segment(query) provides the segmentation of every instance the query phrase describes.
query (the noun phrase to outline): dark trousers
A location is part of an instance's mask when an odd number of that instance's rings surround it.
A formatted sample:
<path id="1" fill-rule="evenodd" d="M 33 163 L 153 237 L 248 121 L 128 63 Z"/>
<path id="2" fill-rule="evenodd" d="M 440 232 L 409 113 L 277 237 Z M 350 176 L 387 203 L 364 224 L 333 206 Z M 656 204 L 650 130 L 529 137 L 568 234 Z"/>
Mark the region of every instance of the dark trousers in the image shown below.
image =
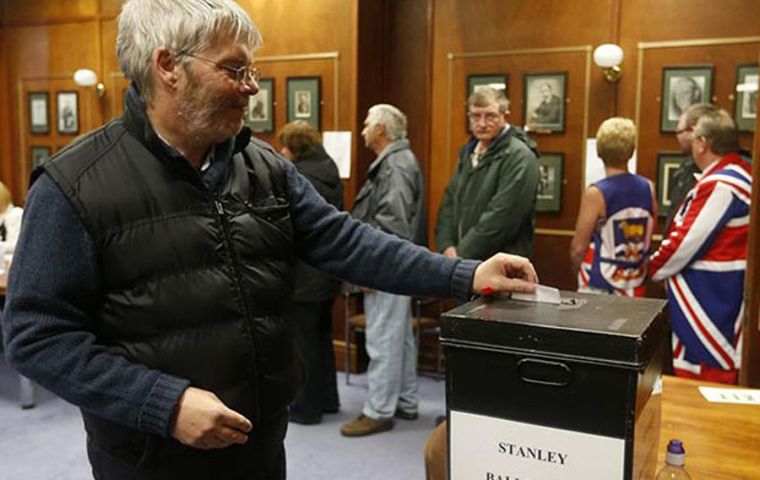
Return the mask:
<path id="1" fill-rule="evenodd" d="M 106 452 L 93 441 L 92 437 L 88 435 L 87 446 L 88 455 L 95 480 L 210 480 L 220 478 L 232 480 L 286 480 L 286 457 L 283 443 L 287 429 L 287 411 L 284 409 L 256 423 L 247 443 L 243 445 L 236 445 L 222 449 L 206 450 L 195 449 L 181 445 L 173 439 L 165 439 L 147 434 L 142 456 L 136 464 L 117 457 L 118 452 Z"/>
<path id="2" fill-rule="evenodd" d="M 321 302 L 311 302 L 305 303 L 295 302 L 289 307 L 288 315 L 291 320 L 295 334 L 296 348 L 305 368 L 305 380 L 303 388 L 297 396 L 291 406 L 291 414 L 297 415 L 306 420 L 320 420 L 323 412 L 336 412 L 339 406 L 332 332 L 332 311 L 333 299 Z"/>

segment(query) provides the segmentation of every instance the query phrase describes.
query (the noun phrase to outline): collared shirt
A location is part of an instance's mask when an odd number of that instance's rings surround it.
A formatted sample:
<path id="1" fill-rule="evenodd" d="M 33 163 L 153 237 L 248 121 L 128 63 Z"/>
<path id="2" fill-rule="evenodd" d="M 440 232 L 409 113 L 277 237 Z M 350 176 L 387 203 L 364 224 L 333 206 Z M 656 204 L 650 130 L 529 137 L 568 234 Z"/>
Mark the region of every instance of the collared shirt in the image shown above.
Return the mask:
<path id="1" fill-rule="evenodd" d="M 216 145 L 208 151 L 198 171 L 205 186 L 211 191 L 222 177 L 226 170 L 227 164 L 234 152 L 235 139 L 234 137 Z M 171 158 L 178 161 L 183 161 L 190 162 L 183 155 L 164 138 L 158 132 L 154 130 L 164 149 Z"/>
<path id="2" fill-rule="evenodd" d="M 498 135 L 494 137 L 488 147 L 483 146 L 483 145 L 479 140 L 472 152 L 470 158 L 473 168 L 477 168 L 481 158 L 488 150 L 493 142 L 500 137 L 505 134 L 509 129 L 511 125 L 507 124 Z"/>

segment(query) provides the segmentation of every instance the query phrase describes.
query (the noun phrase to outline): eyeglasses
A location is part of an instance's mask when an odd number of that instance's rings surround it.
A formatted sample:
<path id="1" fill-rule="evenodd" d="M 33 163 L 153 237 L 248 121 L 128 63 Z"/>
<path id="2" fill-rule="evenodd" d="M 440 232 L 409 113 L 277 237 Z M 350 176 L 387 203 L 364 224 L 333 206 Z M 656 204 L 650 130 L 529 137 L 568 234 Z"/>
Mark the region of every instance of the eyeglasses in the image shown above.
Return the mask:
<path id="1" fill-rule="evenodd" d="M 230 73 L 230 77 L 237 82 L 241 84 L 250 83 L 258 83 L 261 77 L 261 70 L 252 64 L 247 65 L 236 68 L 216 62 L 212 60 L 192 54 L 185 51 L 179 51 L 178 54 L 188 56 L 214 65 Z"/>
<path id="2" fill-rule="evenodd" d="M 678 135 L 688 132 L 693 131 L 693 127 L 685 127 L 687 128 L 675 130 L 677 131 L 674 132 Z"/>
<path id="3" fill-rule="evenodd" d="M 488 123 L 494 123 L 500 117 L 500 113 L 492 112 L 479 113 L 469 112 L 467 115 L 470 121 L 474 123 L 478 122 L 480 120 L 484 120 Z"/>

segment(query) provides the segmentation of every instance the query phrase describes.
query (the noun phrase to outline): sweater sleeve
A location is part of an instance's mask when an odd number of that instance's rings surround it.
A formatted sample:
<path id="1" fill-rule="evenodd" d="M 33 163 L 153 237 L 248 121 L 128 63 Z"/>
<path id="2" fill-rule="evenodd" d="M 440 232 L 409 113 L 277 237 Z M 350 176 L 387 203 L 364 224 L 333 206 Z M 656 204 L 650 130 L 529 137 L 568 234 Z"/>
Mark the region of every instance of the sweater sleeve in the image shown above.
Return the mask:
<path id="1" fill-rule="evenodd" d="M 320 197 L 306 179 L 296 172 L 294 167 L 288 166 L 288 181 L 289 197 L 296 237 L 298 255 L 308 263 L 350 282 L 391 293 L 422 296 L 467 298 L 471 292 L 474 273 L 480 262 L 470 260 L 450 259 L 351 218 L 346 212 L 339 212 Z"/>
<path id="2" fill-rule="evenodd" d="M 93 242 L 70 203 L 51 179 L 44 174 L 32 186 L 27 200 L 24 220 L 10 273 L 5 310 L 2 321 L 7 359 L 16 370 L 68 401 L 87 411 L 112 421 L 159 435 L 168 437 L 173 409 L 190 382 L 132 362 L 99 342 L 93 312 L 99 303 L 100 289 L 99 270 Z"/>

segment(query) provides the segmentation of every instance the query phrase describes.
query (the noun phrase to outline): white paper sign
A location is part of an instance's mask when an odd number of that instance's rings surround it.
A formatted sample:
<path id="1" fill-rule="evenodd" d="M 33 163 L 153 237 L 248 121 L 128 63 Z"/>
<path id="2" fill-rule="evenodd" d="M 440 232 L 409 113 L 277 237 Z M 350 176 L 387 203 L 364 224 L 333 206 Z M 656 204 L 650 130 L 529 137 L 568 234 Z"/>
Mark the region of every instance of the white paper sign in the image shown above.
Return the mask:
<path id="1" fill-rule="evenodd" d="M 580 480 L 615 480 L 624 478 L 625 441 L 620 439 L 540 426 L 452 410 L 450 417 L 450 452 L 451 480 Z"/>
<path id="2" fill-rule="evenodd" d="M 351 172 L 351 131 L 325 131 L 323 134 L 323 146 L 325 150 L 335 161 L 339 171 L 340 178 L 345 179 L 350 178 Z"/>
<path id="3" fill-rule="evenodd" d="M 586 187 L 606 177 L 603 161 L 597 155 L 596 138 L 588 138 L 586 146 L 585 173 L 585 187 Z M 628 162 L 627 166 L 630 173 L 636 173 L 637 165 L 636 151 Z"/>
<path id="4" fill-rule="evenodd" d="M 708 401 L 718 403 L 746 404 L 755 405 L 760 405 L 760 390 L 756 389 L 732 389 L 709 387 L 699 387 L 700 392 Z"/>

